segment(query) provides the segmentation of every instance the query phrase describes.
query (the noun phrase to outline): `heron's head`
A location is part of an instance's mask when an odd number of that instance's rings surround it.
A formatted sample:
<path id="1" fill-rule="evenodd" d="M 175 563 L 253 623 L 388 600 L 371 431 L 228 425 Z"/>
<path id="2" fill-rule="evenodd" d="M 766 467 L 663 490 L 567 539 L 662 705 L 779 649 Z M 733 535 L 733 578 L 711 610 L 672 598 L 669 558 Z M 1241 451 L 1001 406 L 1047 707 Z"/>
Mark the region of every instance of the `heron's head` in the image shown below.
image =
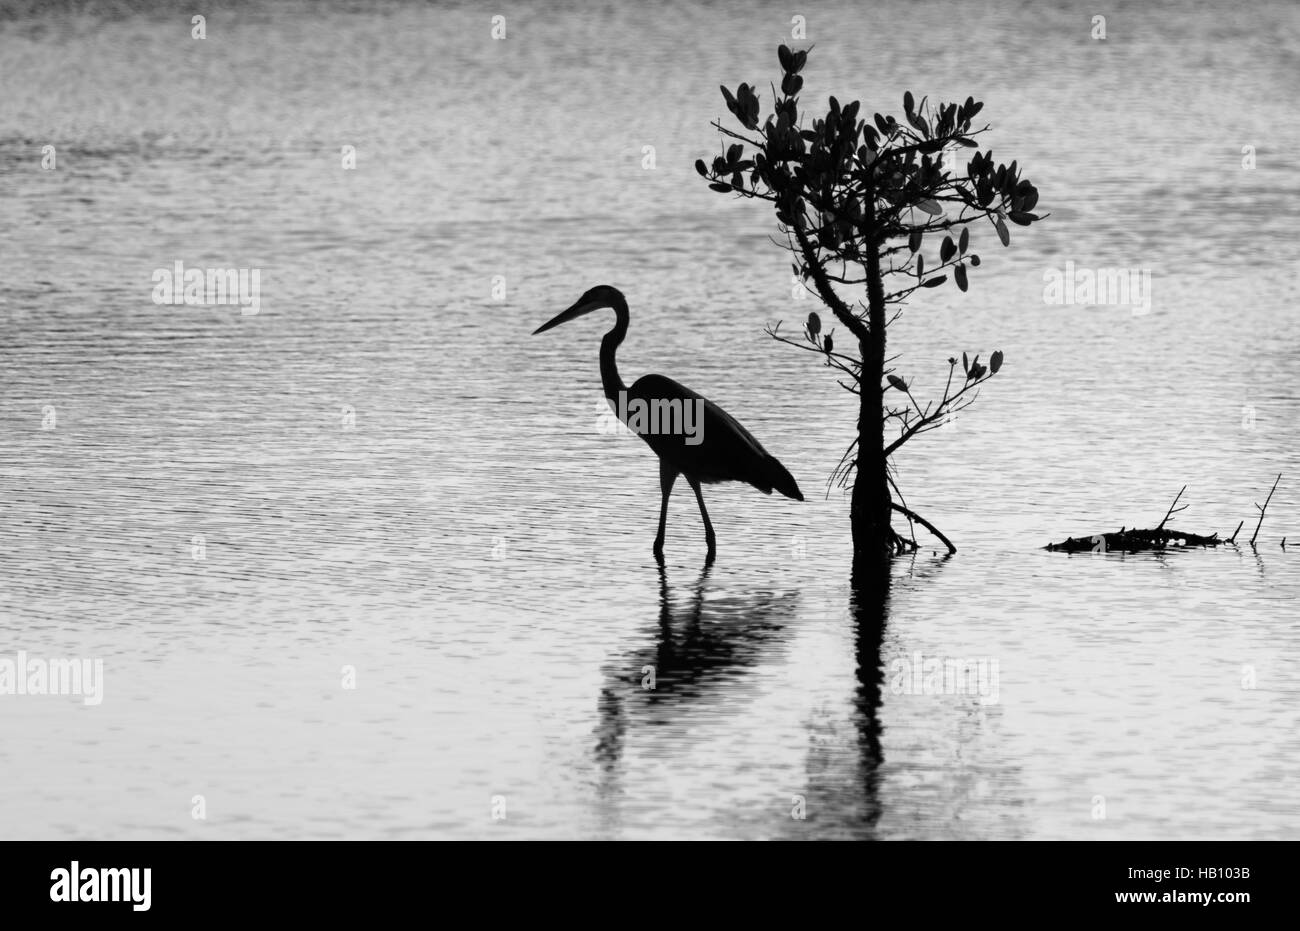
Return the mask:
<path id="1" fill-rule="evenodd" d="M 570 307 L 534 331 L 536 335 L 597 310 L 608 308 L 626 307 L 626 302 L 622 293 L 612 286 L 600 285 L 587 291 Z"/>

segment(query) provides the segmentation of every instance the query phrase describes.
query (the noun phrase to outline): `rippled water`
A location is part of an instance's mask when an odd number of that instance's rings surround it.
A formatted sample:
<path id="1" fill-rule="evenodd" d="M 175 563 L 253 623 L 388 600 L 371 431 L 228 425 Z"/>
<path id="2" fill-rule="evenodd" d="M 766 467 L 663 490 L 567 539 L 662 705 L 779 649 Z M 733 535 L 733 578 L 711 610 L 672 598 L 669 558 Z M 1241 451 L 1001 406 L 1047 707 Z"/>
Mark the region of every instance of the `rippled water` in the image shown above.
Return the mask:
<path id="1" fill-rule="evenodd" d="M 1286 105 L 1300 90 L 1300 13 L 1293 4 L 1119 4 L 1107 17 L 1107 40 L 1090 39 L 1092 13 L 1035 4 L 838 3 L 807 11 L 807 100 L 864 96 L 866 109 L 895 110 L 903 92 L 985 100 L 995 154 L 1024 165 L 1052 216 L 1002 249 L 985 237 L 969 295 L 940 288 L 890 330 L 903 374 L 935 389 L 951 353 L 1005 351 L 1007 366 L 958 425 L 914 441 L 899 459 L 904 494 L 960 546 L 949 560 L 927 549 L 897 565 L 891 591 L 855 604 L 847 587 L 847 500 L 823 484 L 852 435 L 854 403 L 814 362 L 765 338 L 763 323 L 805 316 L 765 210 L 709 193 L 690 166 L 716 151 L 717 85 L 770 80 L 791 14 L 778 4 L 533 5 L 506 12 L 506 38 L 493 41 L 490 13 L 464 6 L 285 4 L 214 7 L 204 41 L 192 40 L 189 10 L 21 15 L 0 22 L 0 372 L 0 655 L 102 657 L 105 698 L 0 696 L 0 823 L 8 837 L 487 837 L 1276 838 L 1296 836 L 1300 646 L 1296 550 L 1277 543 L 1300 533 L 1296 218 L 1300 132 Z M 633 308 L 623 378 L 663 371 L 724 404 L 788 465 L 809 498 L 802 504 L 732 485 L 707 490 L 720 558 L 705 572 L 698 514 L 683 485 L 672 502 L 665 573 L 649 557 L 658 503 L 657 464 L 639 441 L 600 431 L 599 315 L 533 339 L 530 332 L 597 282 L 620 286 Z M 1040 546 L 1070 534 L 1156 523 L 1186 482 L 1181 528 L 1230 534 L 1282 471 L 1257 547 L 1149 556 L 1045 554 Z M 175 263 L 262 269 L 262 311 L 154 305 L 150 274 Z M 1045 306 L 1043 274 L 1065 265 L 1151 269 L 1152 308 Z M 917 694 L 896 672 L 917 656 L 997 661 L 997 696 Z M 341 170 L 341 146 L 356 146 L 357 169 Z M 57 169 L 41 169 L 42 146 L 55 145 Z"/>

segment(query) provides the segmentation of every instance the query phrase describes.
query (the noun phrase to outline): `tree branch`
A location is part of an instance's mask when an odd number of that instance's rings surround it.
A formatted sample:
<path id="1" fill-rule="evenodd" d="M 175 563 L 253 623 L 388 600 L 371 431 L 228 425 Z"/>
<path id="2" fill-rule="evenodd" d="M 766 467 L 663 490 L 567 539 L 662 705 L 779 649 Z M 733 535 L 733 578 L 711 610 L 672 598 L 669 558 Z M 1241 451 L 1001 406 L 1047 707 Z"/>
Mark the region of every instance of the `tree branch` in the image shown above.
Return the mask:
<path id="1" fill-rule="evenodd" d="M 826 276 L 825 270 L 816 252 L 803 231 L 796 229 L 795 234 L 819 295 L 840 321 L 861 342 L 868 340 L 868 330 L 866 325 L 857 317 L 852 312 L 835 291 Z"/>
<path id="2" fill-rule="evenodd" d="M 957 550 L 950 540 L 928 521 L 908 508 L 896 502 L 891 502 L 891 508 L 905 515 L 910 519 L 922 525 L 948 547 L 948 555 L 955 554 Z"/>

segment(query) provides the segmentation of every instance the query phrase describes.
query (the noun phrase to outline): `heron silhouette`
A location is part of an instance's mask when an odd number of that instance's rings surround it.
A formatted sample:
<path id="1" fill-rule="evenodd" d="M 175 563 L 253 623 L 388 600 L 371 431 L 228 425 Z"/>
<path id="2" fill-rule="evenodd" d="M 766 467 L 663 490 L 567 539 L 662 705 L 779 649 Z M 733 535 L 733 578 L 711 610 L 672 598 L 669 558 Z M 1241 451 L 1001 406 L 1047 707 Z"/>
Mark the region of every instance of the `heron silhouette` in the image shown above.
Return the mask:
<path id="1" fill-rule="evenodd" d="M 599 357 L 603 391 L 623 422 L 649 445 L 660 459 L 661 507 L 653 554 L 662 561 L 669 496 L 678 475 L 684 475 L 696 497 L 704 525 L 708 561 L 716 555 L 715 534 L 701 493 L 701 484 L 735 481 L 748 483 L 769 495 L 774 489 L 790 499 L 804 500 L 792 475 L 737 420 L 713 402 L 669 378 L 654 373 L 643 376 L 629 388 L 619 378 L 615 354 L 627 334 L 630 313 L 624 295 L 614 287 L 603 285 L 588 290 L 576 303 L 533 332 L 533 336 L 598 310 L 613 309 L 617 317 L 614 327 L 603 337 Z M 633 417 L 633 411 L 684 412 L 672 429 L 662 430 L 663 422 Z M 698 412 L 695 435 L 689 435 L 685 428 L 688 410 Z"/>

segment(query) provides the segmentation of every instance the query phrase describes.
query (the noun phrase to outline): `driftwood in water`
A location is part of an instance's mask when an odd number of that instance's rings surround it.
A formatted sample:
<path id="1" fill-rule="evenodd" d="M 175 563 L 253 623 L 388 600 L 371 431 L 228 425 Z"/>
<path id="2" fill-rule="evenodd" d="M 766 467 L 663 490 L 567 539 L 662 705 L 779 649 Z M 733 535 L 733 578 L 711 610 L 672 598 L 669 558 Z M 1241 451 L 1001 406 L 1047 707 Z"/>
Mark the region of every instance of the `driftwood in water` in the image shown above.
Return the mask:
<path id="1" fill-rule="evenodd" d="M 1208 547 L 1234 543 L 1244 521 L 1240 523 L 1231 538 L 1221 539 L 1216 531 L 1208 536 L 1165 529 L 1165 524 L 1177 513 L 1186 510 L 1188 506 L 1176 507 L 1187 486 L 1183 486 L 1159 524 L 1153 529 L 1122 529 L 1118 532 L 1102 533 L 1069 538 L 1059 543 L 1050 543 L 1044 548 L 1051 551 L 1076 552 L 1084 551 L 1115 552 L 1158 551 L 1176 547 Z M 1255 504 L 1260 513 L 1259 522 L 1249 543 L 1253 548 L 1263 519 L 1264 513 L 1281 477 L 1280 473 L 1263 506 Z M 1282 546 L 1285 550 L 1285 537 Z"/>
<path id="2" fill-rule="evenodd" d="M 1063 542 L 1048 544 L 1045 549 L 1055 551 L 1073 552 L 1084 551 L 1118 551 L 1135 552 L 1145 550 L 1160 550 L 1177 546 L 1215 546 L 1230 542 L 1219 538 L 1217 533 L 1207 536 L 1160 529 L 1128 530 L 1067 539 Z"/>

